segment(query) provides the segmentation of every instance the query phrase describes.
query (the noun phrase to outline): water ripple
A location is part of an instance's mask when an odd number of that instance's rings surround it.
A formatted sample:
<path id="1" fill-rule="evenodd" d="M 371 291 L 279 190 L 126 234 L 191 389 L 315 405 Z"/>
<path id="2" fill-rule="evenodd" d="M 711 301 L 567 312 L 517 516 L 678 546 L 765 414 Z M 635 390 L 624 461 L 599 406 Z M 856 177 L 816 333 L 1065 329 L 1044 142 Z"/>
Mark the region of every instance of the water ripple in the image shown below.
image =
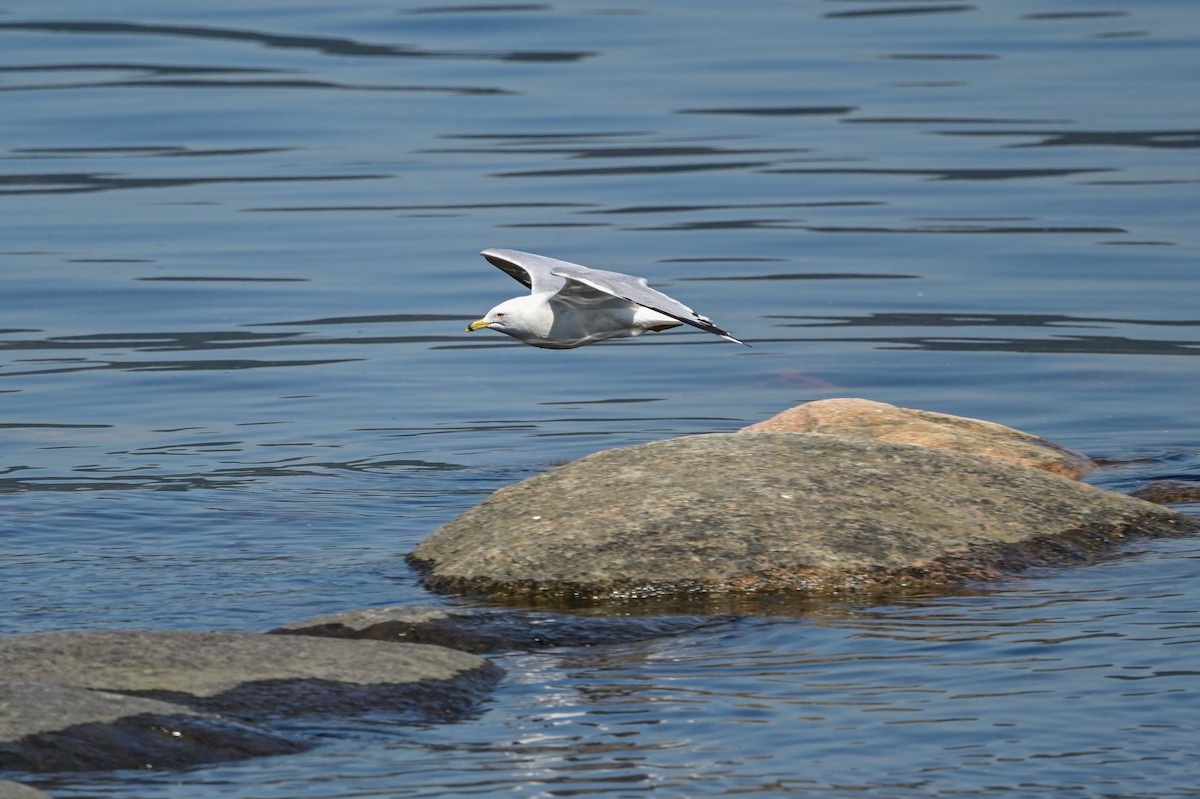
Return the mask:
<path id="1" fill-rule="evenodd" d="M 397 44 L 374 44 L 347 38 L 277 34 L 245 29 L 181 25 L 163 25 L 127 22 L 48 20 L 41 21 L 0 22 L 0 30 L 15 30 L 88 35 L 152 36 L 250 43 L 273 49 L 299 49 L 330 56 L 364 58 L 443 58 L 447 59 L 549 62 L 574 62 L 593 56 L 594 52 L 562 50 L 489 52 L 477 51 L 444 51 Z"/>

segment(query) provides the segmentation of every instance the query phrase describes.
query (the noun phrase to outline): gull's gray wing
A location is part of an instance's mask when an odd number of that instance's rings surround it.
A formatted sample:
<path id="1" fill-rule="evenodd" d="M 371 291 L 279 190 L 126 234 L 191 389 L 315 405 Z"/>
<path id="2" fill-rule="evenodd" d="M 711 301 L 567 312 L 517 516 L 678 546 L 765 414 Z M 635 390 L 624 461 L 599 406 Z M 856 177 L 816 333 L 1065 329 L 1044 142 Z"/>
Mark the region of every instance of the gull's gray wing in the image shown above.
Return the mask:
<path id="1" fill-rule="evenodd" d="M 554 292 L 564 299 L 581 303 L 593 303 L 615 297 L 645 307 L 736 343 L 746 344 L 717 326 L 708 318 L 665 294 L 650 287 L 646 279 L 615 272 L 594 269 L 574 263 L 526 252 L 504 249 L 488 249 L 481 253 L 487 260 L 537 293 L 544 291 Z"/>
<path id="2" fill-rule="evenodd" d="M 563 279 L 552 274 L 553 267 L 567 263 L 565 262 L 531 253 L 507 249 L 486 249 L 480 253 L 484 258 L 528 288 L 534 293 L 559 291 L 565 283 Z"/>
<path id="3" fill-rule="evenodd" d="M 567 285 L 558 293 L 562 295 L 581 290 L 585 293 L 589 289 L 618 297 L 674 318 L 679 321 L 736 343 L 746 344 L 717 326 L 711 320 L 671 297 L 649 286 L 647 279 L 614 272 L 594 269 L 567 262 L 558 262 L 551 273 L 567 280 Z"/>

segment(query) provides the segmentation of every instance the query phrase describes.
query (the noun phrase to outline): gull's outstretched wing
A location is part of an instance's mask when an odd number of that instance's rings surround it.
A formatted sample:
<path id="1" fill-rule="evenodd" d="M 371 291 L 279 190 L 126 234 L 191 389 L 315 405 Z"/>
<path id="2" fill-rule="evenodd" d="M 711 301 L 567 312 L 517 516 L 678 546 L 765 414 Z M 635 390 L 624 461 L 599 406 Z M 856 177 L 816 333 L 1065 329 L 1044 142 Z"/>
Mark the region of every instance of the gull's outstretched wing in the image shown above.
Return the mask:
<path id="1" fill-rule="evenodd" d="M 609 297 L 616 297 L 656 311 L 679 321 L 736 343 L 745 344 L 684 304 L 649 286 L 646 279 L 615 272 L 594 269 L 577 264 L 531 253 L 505 249 L 488 249 L 481 253 L 487 260 L 537 293 L 545 291 L 555 292 L 564 299 L 577 301 L 584 304 L 599 301 Z"/>
<path id="2" fill-rule="evenodd" d="M 564 280 L 550 273 L 553 268 L 566 262 L 530 253 L 507 249 L 487 249 L 479 253 L 487 260 L 535 293 L 546 292 L 556 292 L 564 286 Z"/>

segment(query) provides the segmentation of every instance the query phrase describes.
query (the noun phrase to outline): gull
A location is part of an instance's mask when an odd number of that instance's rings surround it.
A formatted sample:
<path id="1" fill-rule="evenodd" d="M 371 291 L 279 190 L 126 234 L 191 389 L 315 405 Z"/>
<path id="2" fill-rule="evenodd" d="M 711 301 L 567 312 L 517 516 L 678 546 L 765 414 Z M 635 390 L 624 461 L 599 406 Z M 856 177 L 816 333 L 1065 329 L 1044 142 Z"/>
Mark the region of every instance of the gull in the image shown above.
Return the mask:
<path id="1" fill-rule="evenodd" d="M 686 324 L 714 334 L 731 342 L 745 344 L 687 306 L 649 286 L 646 279 L 615 272 L 593 269 L 577 264 L 531 253 L 508 249 L 485 249 L 480 254 L 488 261 L 530 289 L 532 293 L 502 302 L 465 329 L 470 332 L 488 328 L 504 333 L 526 344 L 547 349 L 570 349 L 610 338 L 639 336 L 648 331 L 659 331 Z"/>

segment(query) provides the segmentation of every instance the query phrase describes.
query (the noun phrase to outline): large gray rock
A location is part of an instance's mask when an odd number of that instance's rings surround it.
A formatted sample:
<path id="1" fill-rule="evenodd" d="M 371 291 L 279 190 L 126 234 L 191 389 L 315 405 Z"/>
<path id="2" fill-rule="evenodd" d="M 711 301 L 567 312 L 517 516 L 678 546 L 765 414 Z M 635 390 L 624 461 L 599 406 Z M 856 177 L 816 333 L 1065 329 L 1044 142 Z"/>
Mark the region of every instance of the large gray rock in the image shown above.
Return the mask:
<path id="1" fill-rule="evenodd" d="M 167 767 L 291 750 L 272 741 L 282 740 L 231 722 L 207 717 L 215 712 L 249 722 L 285 716 L 384 711 L 415 722 L 455 719 L 471 708 L 500 677 L 500 669 L 475 655 L 436 646 L 234 633 L 104 631 L 37 634 L 0 638 L 0 678 L 9 683 L 39 683 L 91 691 L 76 697 L 82 717 L 70 714 L 71 695 L 21 687 L 0 696 L 7 720 L 0 728 L 0 764 L 11 762 L 13 768 L 29 768 L 22 758 L 48 741 L 78 752 L 78 763 L 63 768 Z M 163 748 L 147 728 L 157 725 L 171 732 L 181 746 Z"/>
<path id="2" fill-rule="evenodd" d="M 1077 561 L 1130 534 L 1170 534 L 1196 528 L 1194 522 L 1176 512 L 1042 471 L 949 450 L 811 433 L 743 433 L 694 436 L 600 452 L 501 490 L 435 532 L 409 556 L 435 589 L 507 598 L 612 599 L 635 596 L 705 593 L 797 592 L 808 596 L 942 587 L 1022 569 L 1036 563 Z"/>
<path id="3" fill-rule="evenodd" d="M 276 636 L 227 632 L 156 632 L 131 630 L 49 633 L 0 638 L 0 673 L 9 681 L 41 681 L 157 698 L 199 709 L 249 717 L 358 712 L 379 709 L 408 712 L 421 719 L 452 716 L 474 702 L 499 676 L 498 668 L 476 656 L 446 648 L 423 645 Z"/>
<path id="4" fill-rule="evenodd" d="M 0 682 L 0 770 L 22 770 L 32 772 L 111 769 L 176 768 L 209 762 L 299 751 L 307 747 L 297 740 L 167 702 L 52 683 Z"/>

